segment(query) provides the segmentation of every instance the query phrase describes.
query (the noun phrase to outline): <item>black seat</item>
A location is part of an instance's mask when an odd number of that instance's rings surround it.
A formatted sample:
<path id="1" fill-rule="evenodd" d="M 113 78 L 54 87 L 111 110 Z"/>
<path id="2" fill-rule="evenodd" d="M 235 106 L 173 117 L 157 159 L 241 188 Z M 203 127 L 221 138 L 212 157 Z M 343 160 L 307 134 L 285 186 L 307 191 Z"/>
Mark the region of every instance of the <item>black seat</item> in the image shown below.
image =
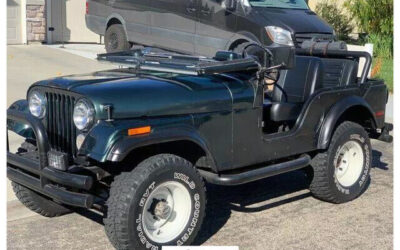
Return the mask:
<path id="1" fill-rule="evenodd" d="M 276 122 L 291 121 L 296 120 L 301 111 L 303 104 L 312 93 L 317 89 L 322 88 L 323 80 L 323 74 L 324 66 L 320 58 L 305 56 L 296 56 L 296 65 L 294 69 L 286 70 L 282 70 L 279 79 L 274 88 L 272 98 L 272 105 L 270 111 L 270 119 Z"/>
<path id="2" fill-rule="evenodd" d="M 322 61 L 324 65 L 324 74 L 323 87 L 328 88 L 326 87 L 346 86 L 350 85 L 357 84 L 358 62 L 353 60 L 345 59 L 323 58 L 322 57 Z"/>

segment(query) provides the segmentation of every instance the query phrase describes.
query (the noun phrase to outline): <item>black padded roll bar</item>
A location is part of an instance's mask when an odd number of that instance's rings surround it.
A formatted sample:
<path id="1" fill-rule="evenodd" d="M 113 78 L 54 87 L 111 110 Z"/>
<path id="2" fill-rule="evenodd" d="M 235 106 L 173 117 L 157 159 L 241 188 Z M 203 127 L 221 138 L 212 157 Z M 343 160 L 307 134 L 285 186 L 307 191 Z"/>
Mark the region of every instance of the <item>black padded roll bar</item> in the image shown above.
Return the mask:
<path id="1" fill-rule="evenodd" d="M 346 51 L 332 50 L 328 51 L 322 50 L 312 50 L 312 51 L 305 49 L 296 49 L 296 54 L 298 55 L 311 56 L 321 57 L 332 58 L 341 58 L 345 59 L 352 58 L 365 58 L 366 61 L 361 75 L 361 83 L 365 83 L 367 80 L 368 74 L 372 63 L 372 59 L 371 55 L 367 52 L 355 51 Z"/>

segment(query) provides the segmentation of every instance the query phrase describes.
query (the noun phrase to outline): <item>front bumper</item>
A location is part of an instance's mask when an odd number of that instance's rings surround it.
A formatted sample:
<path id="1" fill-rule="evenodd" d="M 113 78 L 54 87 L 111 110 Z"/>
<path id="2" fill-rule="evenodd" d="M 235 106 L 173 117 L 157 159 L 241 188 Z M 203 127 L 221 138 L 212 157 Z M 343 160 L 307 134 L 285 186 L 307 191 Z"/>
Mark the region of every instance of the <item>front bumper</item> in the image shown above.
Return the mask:
<path id="1" fill-rule="evenodd" d="M 8 130 L 7 133 L 7 177 L 11 180 L 19 184 L 64 204 L 78 207 L 91 208 L 95 202 L 95 196 L 87 192 L 93 187 L 93 177 L 89 176 L 60 171 L 48 166 L 48 158 L 47 154 L 50 148 L 46 131 L 41 121 L 31 115 L 18 110 L 9 109 L 7 112 L 7 119 L 29 125 L 32 129 L 35 135 L 38 152 L 38 160 L 18 154 L 9 153 Z"/>

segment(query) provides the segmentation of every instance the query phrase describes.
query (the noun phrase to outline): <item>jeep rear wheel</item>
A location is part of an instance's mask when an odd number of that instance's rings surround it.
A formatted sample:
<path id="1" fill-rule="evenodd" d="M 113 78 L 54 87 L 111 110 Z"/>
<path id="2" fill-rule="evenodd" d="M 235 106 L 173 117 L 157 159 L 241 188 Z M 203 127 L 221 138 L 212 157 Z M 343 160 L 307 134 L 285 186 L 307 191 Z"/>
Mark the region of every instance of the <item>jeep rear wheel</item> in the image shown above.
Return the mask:
<path id="1" fill-rule="evenodd" d="M 316 155 L 312 161 L 312 166 L 314 171 L 312 180 L 310 186 L 310 190 L 315 197 L 328 202 L 337 203 L 342 203 L 350 201 L 358 197 L 364 191 L 368 181 L 372 162 L 372 154 L 370 141 L 367 132 L 359 125 L 352 122 L 343 122 L 335 131 L 329 147 L 327 151 Z"/>
<path id="2" fill-rule="evenodd" d="M 48 217 L 56 217 L 71 212 L 70 209 L 67 208 L 31 190 L 17 183 L 12 182 L 13 191 L 21 203 L 31 210 L 43 216 Z"/>
<path id="3" fill-rule="evenodd" d="M 111 186 L 109 198 L 107 202 L 108 209 L 104 220 L 106 233 L 116 249 L 146 249 L 168 245 L 186 245 L 193 242 L 204 218 L 206 201 L 204 182 L 190 162 L 178 156 L 169 154 L 161 154 L 149 158 L 138 165 L 133 171 L 117 176 Z"/>
<path id="4" fill-rule="evenodd" d="M 129 50 L 131 47 L 130 43 L 129 43 L 123 27 L 122 24 L 114 24 L 107 28 L 104 39 L 106 52 L 109 53 L 117 52 L 122 51 Z"/>

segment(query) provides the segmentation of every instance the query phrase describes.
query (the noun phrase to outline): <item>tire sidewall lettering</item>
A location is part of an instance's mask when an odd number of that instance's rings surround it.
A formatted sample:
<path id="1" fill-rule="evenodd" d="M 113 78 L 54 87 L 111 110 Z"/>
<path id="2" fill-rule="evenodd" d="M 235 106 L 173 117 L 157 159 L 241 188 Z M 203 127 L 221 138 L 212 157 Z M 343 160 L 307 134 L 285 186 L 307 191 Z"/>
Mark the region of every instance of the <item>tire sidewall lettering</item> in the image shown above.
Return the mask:
<path id="1" fill-rule="evenodd" d="M 370 165 L 371 159 L 370 150 L 370 146 L 367 138 L 358 133 L 352 133 L 348 136 L 347 136 L 340 140 L 339 144 L 336 149 L 334 156 L 331 162 L 333 171 L 332 172 L 334 184 L 338 192 L 345 196 L 353 195 L 360 192 L 358 191 L 363 188 L 365 184 L 368 179 L 371 166 Z M 349 141 L 353 141 L 359 144 L 363 150 L 364 163 L 362 171 L 358 179 L 353 185 L 349 187 L 345 187 L 341 185 L 337 179 L 335 172 L 336 165 L 335 165 L 338 159 L 340 151 L 343 145 Z"/>
<path id="2" fill-rule="evenodd" d="M 165 182 L 170 181 L 176 181 L 183 184 L 187 189 L 190 193 L 192 205 L 192 209 L 190 217 L 185 229 L 181 232 L 177 238 L 173 239 L 169 242 L 165 243 L 165 245 L 175 244 L 179 246 L 185 244 L 194 232 L 198 224 L 200 214 L 202 209 L 203 203 L 202 205 L 200 194 L 196 191 L 196 187 L 201 185 L 196 184 L 195 180 L 191 178 L 188 174 L 183 173 L 179 171 L 167 171 L 155 176 L 156 180 L 151 182 L 142 193 L 142 195 L 139 199 L 138 208 L 135 213 L 135 226 L 134 231 L 140 242 L 146 249 L 156 250 L 160 250 L 161 248 L 158 243 L 154 242 L 147 237 L 143 227 L 142 213 L 146 202 L 152 191 L 159 185 Z"/>

